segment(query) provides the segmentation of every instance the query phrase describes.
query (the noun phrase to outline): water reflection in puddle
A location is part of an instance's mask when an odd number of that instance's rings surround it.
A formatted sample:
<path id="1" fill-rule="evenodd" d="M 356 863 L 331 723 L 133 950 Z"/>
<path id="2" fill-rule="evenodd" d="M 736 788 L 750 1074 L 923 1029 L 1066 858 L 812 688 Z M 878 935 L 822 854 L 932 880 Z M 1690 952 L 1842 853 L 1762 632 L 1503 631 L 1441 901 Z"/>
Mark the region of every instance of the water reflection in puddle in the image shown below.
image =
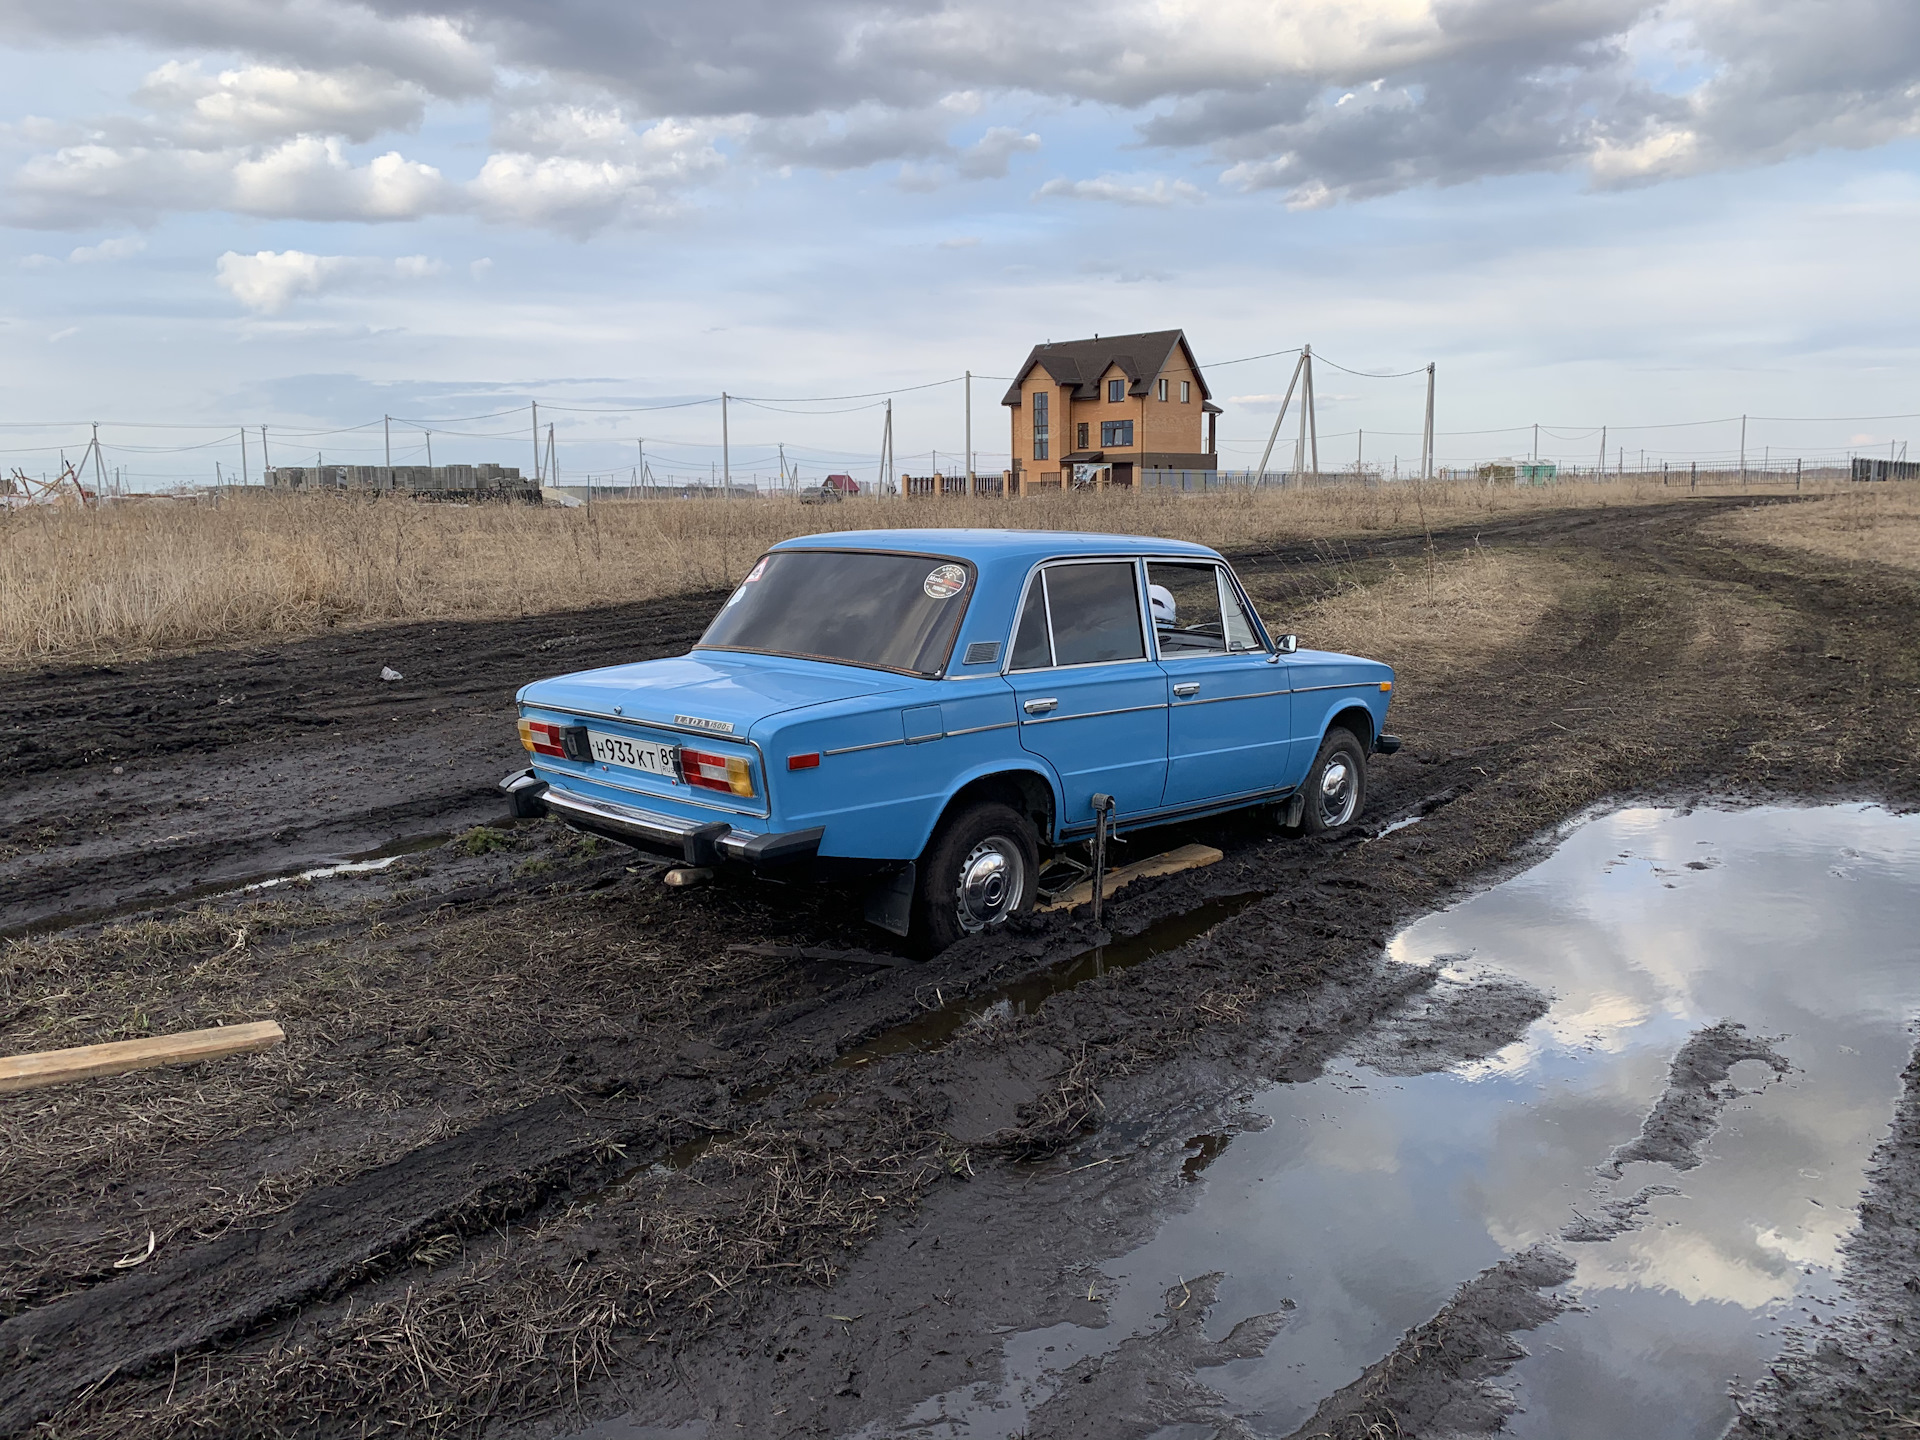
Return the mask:
<path id="1" fill-rule="evenodd" d="M 1574 829 L 1545 863 L 1405 930 L 1390 945 L 1395 961 L 1441 965 L 1445 985 L 1491 970 L 1549 991 L 1554 1004 L 1513 1046 L 1447 1073 L 1388 1077 L 1349 1059 L 1310 1084 L 1268 1086 L 1252 1102 L 1268 1128 L 1194 1138 L 1185 1162 L 1191 1206 L 1170 1217 L 1152 1242 L 1104 1266 L 1113 1290 L 1107 1327 L 1056 1326 L 1007 1339 L 1005 1384 L 935 1397 L 909 1416 L 919 1434 L 983 1437 L 1021 1433 L 1065 1366 L 1154 1328 L 1166 1289 L 1187 1277 L 1226 1271 L 1210 1333 L 1253 1315 L 1294 1307 L 1265 1356 L 1207 1370 L 1205 1378 L 1256 1435 L 1286 1436 L 1486 1267 L 1542 1239 L 1555 1243 L 1578 1267 L 1566 1290 L 1581 1307 L 1519 1338 L 1531 1353 L 1504 1380 L 1522 1404 L 1507 1429 L 1528 1437 L 1713 1437 L 1734 1415 L 1727 1388 L 1752 1382 L 1779 1348 L 1781 1326 L 1825 1313 L 1868 1155 L 1886 1132 L 1920 1001 L 1920 965 L 1911 918 L 1920 913 L 1920 819 L 1846 805 L 1804 810 L 1622 811 Z M 1793 1069 L 1781 1079 L 1751 1060 L 1734 1068 L 1735 1095 L 1695 1169 L 1629 1162 L 1616 1180 L 1595 1173 L 1615 1147 L 1633 1138 L 1667 1082 L 1670 1060 L 1692 1033 L 1725 1018 L 1772 1037 Z M 1599 1243 L 1565 1243 L 1561 1228 L 1651 1184 L 1680 1191 L 1651 1197 L 1640 1227 Z"/>

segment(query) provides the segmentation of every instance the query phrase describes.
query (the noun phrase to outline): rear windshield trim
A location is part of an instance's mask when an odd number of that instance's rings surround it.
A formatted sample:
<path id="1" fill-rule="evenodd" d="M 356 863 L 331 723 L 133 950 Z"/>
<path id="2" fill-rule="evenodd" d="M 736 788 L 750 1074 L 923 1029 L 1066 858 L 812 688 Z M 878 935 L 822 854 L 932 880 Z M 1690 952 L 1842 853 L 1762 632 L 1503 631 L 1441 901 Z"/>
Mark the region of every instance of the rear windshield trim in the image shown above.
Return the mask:
<path id="1" fill-rule="evenodd" d="M 937 669 L 925 671 L 802 652 L 794 652 L 697 642 L 693 648 L 729 653 L 757 654 L 862 668 L 923 679 L 944 677 L 961 634 L 977 588 L 978 568 L 975 562 L 962 556 L 930 552 L 862 547 L 810 546 L 765 551 L 754 563 L 776 554 L 807 554 L 812 553 L 874 555 L 941 561 L 961 565 L 968 572 L 968 586 L 961 611 L 953 627 L 951 639 Z"/>

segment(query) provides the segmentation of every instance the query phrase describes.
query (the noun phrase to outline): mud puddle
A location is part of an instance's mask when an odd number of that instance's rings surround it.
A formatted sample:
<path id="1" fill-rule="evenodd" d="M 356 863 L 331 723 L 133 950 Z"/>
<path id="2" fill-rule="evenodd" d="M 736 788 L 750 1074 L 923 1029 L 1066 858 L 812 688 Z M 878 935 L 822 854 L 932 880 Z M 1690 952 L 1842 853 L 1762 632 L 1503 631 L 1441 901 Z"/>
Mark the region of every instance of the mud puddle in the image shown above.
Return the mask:
<path id="1" fill-rule="evenodd" d="M 1152 924 L 1137 934 L 1083 952 L 1048 969 L 992 991 L 960 1001 L 944 1003 L 845 1052 L 830 1068 L 851 1069 L 889 1055 L 936 1050 L 966 1025 L 1000 1013 L 1020 1015 L 1034 1012 L 1049 998 L 1101 976 L 1130 968 L 1186 944 L 1264 897 L 1260 891 L 1219 898 Z"/>
<path id="2" fill-rule="evenodd" d="M 1045 970 L 996 989 L 952 1002 L 937 1002 L 934 1009 L 887 1030 L 836 1058 L 823 1073 L 854 1069 L 889 1055 L 937 1051 L 968 1025 L 1002 1014 L 1026 1014 L 1038 1009 L 1048 998 L 1104 975 L 1121 971 L 1178 948 L 1264 897 L 1259 891 L 1220 898 L 1157 921 L 1131 937 L 1084 951 Z M 715 1144 L 735 1136 L 732 1130 L 715 1130 L 683 1142 L 658 1161 L 629 1169 L 610 1183 L 614 1189 L 625 1185 L 638 1176 L 687 1169 Z M 735 1099 L 750 1104 L 766 1099 L 780 1087 L 769 1084 L 744 1088 Z M 811 1096 L 801 1103 L 804 1109 L 827 1108 L 845 1097 L 828 1090 Z"/>
<path id="3" fill-rule="evenodd" d="M 1181 1297 L 1205 1288 L 1208 1334 L 1248 1325 L 1272 1336 L 1260 1353 L 1209 1357 L 1203 1386 L 1248 1435 L 1367 1434 L 1366 1400 L 1416 1431 L 1497 1428 L 1532 1437 L 1716 1437 L 1792 1331 L 1817 1338 L 1835 1315 L 1840 1243 L 1853 1224 L 1868 1155 L 1886 1133 L 1920 1013 L 1920 819 L 1863 806 L 1730 811 L 1629 809 L 1575 827 L 1541 865 L 1395 936 L 1390 958 L 1438 970 L 1433 990 L 1313 1082 L 1261 1088 L 1234 1132 L 1194 1136 L 1182 1161 L 1181 1200 L 1150 1242 L 1099 1267 L 1104 1325 L 1062 1324 L 1006 1337 L 1001 1376 L 935 1397 L 856 1434 L 997 1437 L 1075 1433 L 1084 1381 L 1178 1326 Z M 1468 1035 L 1476 992 L 1517 1014 L 1514 1043 L 1476 1051 Z M 1450 1352 L 1449 1319 L 1471 1307 L 1488 1338 L 1475 1359 Z M 1400 1340 L 1414 1326 L 1441 1340 L 1437 1365 Z"/>

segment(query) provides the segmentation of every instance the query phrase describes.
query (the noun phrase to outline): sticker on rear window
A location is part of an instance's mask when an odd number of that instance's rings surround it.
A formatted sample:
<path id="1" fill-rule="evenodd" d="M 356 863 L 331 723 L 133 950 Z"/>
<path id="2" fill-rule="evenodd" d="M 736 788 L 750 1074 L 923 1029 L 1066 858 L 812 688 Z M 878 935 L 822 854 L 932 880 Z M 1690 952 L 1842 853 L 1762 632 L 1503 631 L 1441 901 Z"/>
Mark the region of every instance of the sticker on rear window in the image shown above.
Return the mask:
<path id="1" fill-rule="evenodd" d="M 935 568 L 928 574 L 923 583 L 924 594 L 939 601 L 950 598 L 963 590 L 967 583 L 967 573 L 964 567 L 954 564 L 945 564 Z"/>
<path id="2" fill-rule="evenodd" d="M 762 575 L 767 565 L 767 557 L 763 556 L 756 564 L 745 578 L 744 583 L 751 583 L 757 581 Z"/>

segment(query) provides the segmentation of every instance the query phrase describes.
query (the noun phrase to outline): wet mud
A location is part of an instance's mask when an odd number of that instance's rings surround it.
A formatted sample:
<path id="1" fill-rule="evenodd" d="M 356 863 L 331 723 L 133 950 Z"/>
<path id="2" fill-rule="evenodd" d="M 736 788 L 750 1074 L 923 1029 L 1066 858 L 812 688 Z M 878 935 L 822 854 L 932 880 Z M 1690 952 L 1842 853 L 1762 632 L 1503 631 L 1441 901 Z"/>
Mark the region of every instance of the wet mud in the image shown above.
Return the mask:
<path id="1" fill-rule="evenodd" d="M 1408 1332 L 1397 1347 L 1350 1385 L 1327 1398 L 1292 1440 L 1369 1440 L 1380 1434 L 1417 1435 L 1442 1440 L 1446 1437 L 1496 1433 L 1517 1407 L 1515 1397 L 1497 1384 L 1527 1352 L 1515 1337 L 1556 1319 L 1571 1302 L 1552 1291 L 1574 1277 L 1576 1267 L 1560 1252 L 1542 1243 L 1496 1264 L 1466 1284 L 1433 1319 Z"/>
<path id="2" fill-rule="evenodd" d="M 1767 1065 L 1776 1076 L 1790 1072 L 1791 1064 L 1772 1047 L 1782 1038 L 1750 1035 L 1743 1024 L 1723 1021 L 1694 1033 L 1674 1058 L 1666 1088 L 1645 1119 L 1638 1137 L 1614 1150 L 1602 1172 L 1617 1179 L 1625 1165 L 1637 1161 L 1652 1161 L 1683 1171 L 1700 1164 L 1700 1148 L 1717 1128 L 1724 1108 L 1742 1091 L 1728 1079 L 1734 1066 L 1747 1060 Z"/>
<path id="3" fill-rule="evenodd" d="M 1114 1269 L 1228 1184 L 1248 1144 L 1315 1126 L 1253 1103 L 1271 1085 L 1357 1106 L 1391 1088 L 1491 1067 L 1541 1025 L 1556 981 L 1384 963 L 1381 951 L 1407 921 L 1546 854 L 1557 825 L 1632 795 L 1920 800 L 1916 587 L 1899 576 L 1700 540 L 1708 505 L 1499 521 L 1476 537 L 1555 567 L 1556 608 L 1515 652 L 1468 668 L 1434 655 L 1404 664 L 1395 720 L 1407 749 L 1370 763 L 1372 829 L 1326 843 L 1286 842 L 1247 817 L 1178 831 L 1227 852 L 1216 867 L 1130 886 L 1107 907 L 1108 936 L 1073 914 L 1035 918 L 920 965 L 901 965 L 840 894 L 762 884 L 669 893 L 646 868 L 549 825 L 501 829 L 494 781 L 514 763 L 511 690 L 539 673 L 682 650 L 704 625 L 711 599 L 461 628 L 426 626 L 0 682 L 0 721 L 17 799 L 0 834 L 0 927 L 48 927 L 0 952 L 0 1045 L 19 1050 L 244 1018 L 282 1018 L 291 1038 L 284 1054 L 0 1102 L 0 1434 L 48 1421 L 70 1436 L 413 1428 L 478 1433 L 889 1435 L 941 1413 L 971 1417 L 928 1434 L 1106 1434 L 1049 1379 L 1086 1362 L 1084 1389 L 1138 1422 L 1286 1434 L 1514 1255 L 1462 1242 L 1348 1347 L 1284 1424 L 1243 1378 L 1324 1331 L 1323 1297 L 1252 1288 L 1232 1255 L 1190 1269 L 1220 1279 L 1204 1320 L 1165 1311 L 1172 1275 L 1119 1283 Z M 1572 1260 L 1658 1235 L 1672 1166 L 1641 1156 L 1621 1189 L 1569 1192 L 1544 1230 Z M 1266 613 L 1362 584 L 1424 543 L 1413 535 L 1358 549 L 1239 557 Z M 1585 1175 L 1652 1122 L 1677 1051 L 1710 1014 L 1673 1037 L 1633 1114 L 1590 1127 Z M 1752 1079 L 1716 1078 L 1719 1129 L 1687 1143 L 1709 1158 L 1744 1121 Z M 429 840 L 383 869 L 213 892 Z M 1460 1375 L 1527 1393 L 1529 1360 L 1499 1377 L 1492 1330 Z M 1619 1225 L 1603 1243 L 1563 1230 Z"/>
<path id="4" fill-rule="evenodd" d="M 1746 1402 L 1730 1435 L 1769 1440 L 1832 1440 L 1863 1435 L 1896 1435 L 1920 1428 L 1920 1050 L 1903 1074 L 1904 1090 L 1891 1132 L 1875 1153 L 1856 1231 L 1847 1238 L 1841 1290 L 1846 1303 L 1823 1324 L 1800 1327 Z"/>

